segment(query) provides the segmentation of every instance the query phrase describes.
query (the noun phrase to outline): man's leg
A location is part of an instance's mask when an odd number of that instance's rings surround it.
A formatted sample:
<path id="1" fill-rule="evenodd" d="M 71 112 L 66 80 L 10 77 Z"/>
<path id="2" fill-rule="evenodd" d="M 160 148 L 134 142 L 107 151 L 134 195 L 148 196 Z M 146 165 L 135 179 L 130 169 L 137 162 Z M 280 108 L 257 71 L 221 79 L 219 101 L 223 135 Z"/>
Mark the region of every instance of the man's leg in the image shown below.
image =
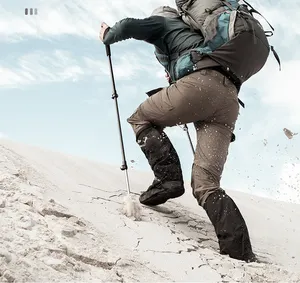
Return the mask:
<path id="1" fill-rule="evenodd" d="M 243 217 L 234 201 L 228 196 L 224 190 L 220 189 L 220 180 L 226 160 L 231 139 L 231 131 L 223 125 L 212 123 L 202 123 L 197 126 L 197 144 L 195 158 L 192 173 L 192 181 L 193 193 L 198 202 L 205 210 L 215 229 L 216 234 L 218 238 L 221 254 L 226 254 L 236 259 L 248 261 L 252 261 L 256 258 L 253 253 L 247 227 Z"/>
<path id="2" fill-rule="evenodd" d="M 168 137 L 164 132 L 153 127 L 149 127 L 141 131 L 137 136 L 137 142 L 148 160 L 149 164 L 154 172 L 155 178 L 152 184 L 147 191 L 142 193 L 140 197 L 140 203 L 151 206 L 164 203 L 169 199 L 178 197 L 184 194 L 184 187 L 180 161 L 176 151 Z"/>
<path id="3" fill-rule="evenodd" d="M 150 166 L 155 176 L 153 183 L 149 186 L 148 190 L 142 193 L 140 197 L 140 202 L 146 205 L 153 206 L 165 203 L 169 199 L 178 197 L 184 194 L 184 190 L 183 179 L 180 161 L 176 151 L 168 137 L 163 130 L 166 125 L 175 125 L 177 121 L 176 112 L 174 112 L 166 119 L 165 114 L 170 114 L 169 112 L 174 109 L 174 106 L 168 101 L 169 89 L 165 88 L 158 93 L 141 104 L 132 116 L 127 120 L 132 126 L 136 136 L 136 140 L 138 144 L 148 160 Z"/>
<path id="4" fill-rule="evenodd" d="M 155 180 L 148 190 L 141 195 L 140 199 L 141 203 L 149 205 L 157 205 L 165 202 L 170 198 L 178 197 L 184 193 L 182 173 L 178 156 L 173 146 L 163 130 L 164 127 L 187 123 L 207 118 L 215 112 L 214 102 L 211 98 L 212 94 L 218 86 L 212 87 L 212 81 L 223 84 L 222 80 L 223 76 L 216 72 L 211 71 L 211 76 L 207 75 L 205 71 L 192 74 L 180 80 L 173 85 L 158 92 L 142 103 L 128 121 L 131 124 L 136 135 L 136 139 L 149 162 L 155 176 Z"/>

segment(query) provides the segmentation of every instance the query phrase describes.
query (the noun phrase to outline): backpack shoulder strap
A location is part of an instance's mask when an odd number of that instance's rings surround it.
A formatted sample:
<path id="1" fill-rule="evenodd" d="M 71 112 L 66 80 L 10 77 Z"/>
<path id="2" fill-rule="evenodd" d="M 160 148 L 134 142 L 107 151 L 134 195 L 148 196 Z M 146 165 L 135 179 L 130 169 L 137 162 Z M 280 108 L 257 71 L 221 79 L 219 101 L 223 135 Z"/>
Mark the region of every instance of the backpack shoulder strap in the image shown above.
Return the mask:
<path id="1" fill-rule="evenodd" d="M 264 19 L 268 24 L 272 30 L 273 32 L 274 30 L 274 28 L 273 27 L 266 18 L 251 5 L 248 1 L 244 0 L 243 1 L 244 3 L 251 8 L 249 11 L 251 14 L 255 13 L 259 15 L 264 18 Z"/>

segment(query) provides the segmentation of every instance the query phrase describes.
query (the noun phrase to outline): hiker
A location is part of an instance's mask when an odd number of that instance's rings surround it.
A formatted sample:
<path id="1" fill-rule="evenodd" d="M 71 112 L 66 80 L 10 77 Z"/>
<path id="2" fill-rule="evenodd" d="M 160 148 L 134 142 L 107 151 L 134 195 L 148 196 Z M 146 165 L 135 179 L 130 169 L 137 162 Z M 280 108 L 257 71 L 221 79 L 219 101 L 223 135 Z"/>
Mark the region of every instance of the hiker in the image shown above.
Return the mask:
<path id="1" fill-rule="evenodd" d="M 155 55 L 167 72 L 171 82 L 169 86 L 152 91 L 150 97 L 145 100 L 127 120 L 131 125 L 136 136 L 136 141 L 147 158 L 155 176 L 154 180 L 146 192 L 141 193 L 140 202 L 145 205 L 153 206 L 165 203 L 167 200 L 181 196 L 185 191 L 180 161 L 176 151 L 164 131 L 164 127 L 170 127 L 182 124 L 194 123 L 197 133 L 197 142 L 192 171 L 191 184 L 194 196 L 206 212 L 214 227 L 218 238 L 221 254 L 226 254 L 233 258 L 250 262 L 256 260 L 251 244 L 246 224 L 236 204 L 220 186 L 220 180 L 227 157 L 230 142 L 234 140 L 234 130 L 239 111 L 238 92 L 242 83 L 258 71 L 264 64 L 269 53 L 262 30 L 257 28 L 255 32 L 257 38 L 261 37 L 261 41 L 257 41 L 256 48 L 239 45 L 245 51 L 236 50 L 236 46 L 225 46 L 207 56 L 201 56 L 196 52 L 190 50 L 204 46 L 204 38 L 202 34 L 193 30 L 190 26 L 183 22 L 176 9 L 167 6 L 163 6 L 154 10 L 150 17 L 143 19 L 126 18 L 118 22 L 112 28 L 102 22 L 99 38 L 107 45 L 131 38 L 144 41 L 155 46 Z M 239 80 L 235 78 L 218 62 L 229 61 L 235 65 Z M 179 58 L 183 58 L 186 54 L 194 59 L 193 68 L 178 66 Z M 259 52 L 259 56 L 253 57 L 254 52 Z M 245 52 L 248 57 L 244 58 Z"/>

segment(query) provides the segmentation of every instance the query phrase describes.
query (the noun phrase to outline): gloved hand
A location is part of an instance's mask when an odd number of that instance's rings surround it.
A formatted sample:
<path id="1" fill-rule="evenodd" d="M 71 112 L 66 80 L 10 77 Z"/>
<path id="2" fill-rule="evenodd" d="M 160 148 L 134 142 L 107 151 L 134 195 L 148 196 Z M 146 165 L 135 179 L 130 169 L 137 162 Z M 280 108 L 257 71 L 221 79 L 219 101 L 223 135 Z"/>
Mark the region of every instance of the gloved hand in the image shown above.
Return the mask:
<path id="1" fill-rule="evenodd" d="M 170 85 L 172 81 L 171 82 L 171 78 L 168 72 L 166 70 L 165 73 L 165 77 Z"/>

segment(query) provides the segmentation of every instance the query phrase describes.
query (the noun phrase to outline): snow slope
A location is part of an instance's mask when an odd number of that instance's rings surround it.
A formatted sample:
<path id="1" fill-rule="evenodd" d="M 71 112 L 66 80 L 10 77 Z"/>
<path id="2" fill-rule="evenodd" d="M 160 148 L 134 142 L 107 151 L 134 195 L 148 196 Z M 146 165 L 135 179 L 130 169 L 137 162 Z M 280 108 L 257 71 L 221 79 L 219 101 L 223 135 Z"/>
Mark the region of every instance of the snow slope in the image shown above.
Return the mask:
<path id="1" fill-rule="evenodd" d="M 156 208 L 141 207 L 142 217 L 141 221 L 134 221 L 122 214 L 123 199 L 126 194 L 124 173 L 116 166 L 103 165 L 87 160 L 12 142 L 0 139 L 0 282 L 134 282 L 138 281 L 151 282 L 300 282 L 300 245 L 298 239 L 300 235 L 299 221 L 300 215 L 300 206 L 256 197 L 238 192 L 229 192 L 240 207 L 249 226 L 254 248 L 261 262 L 248 264 L 220 255 L 213 228 L 203 210 L 197 204 L 191 193 L 190 187 L 186 184 L 186 193 L 182 198 L 168 202 Z M 129 177 L 136 201 L 140 191 L 144 190 L 152 180 L 153 175 L 129 170 Z"/>

